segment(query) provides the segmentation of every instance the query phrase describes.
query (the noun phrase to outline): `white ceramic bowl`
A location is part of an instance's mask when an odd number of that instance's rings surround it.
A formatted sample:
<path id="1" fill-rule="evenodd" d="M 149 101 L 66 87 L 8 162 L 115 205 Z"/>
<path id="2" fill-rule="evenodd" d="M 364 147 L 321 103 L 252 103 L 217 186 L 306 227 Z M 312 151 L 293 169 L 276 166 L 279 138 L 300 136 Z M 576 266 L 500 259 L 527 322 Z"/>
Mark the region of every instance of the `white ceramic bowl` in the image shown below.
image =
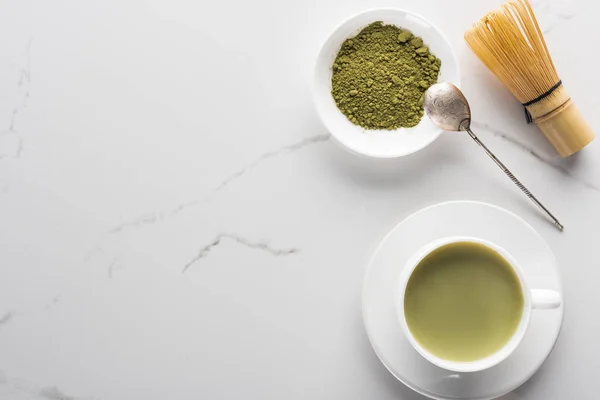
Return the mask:
<path id="1" fill-rule="evenodd" d="M 350 122 L 338 109 L 331 94 L 332 64 L 342 44 L 346 39 L 354 36 L 369 24 L 379 21 L 407 29 L 417 36 L 421 37 L 432 53 L 442 61 L 438 81 L 448 81 L 460 87 L 460 75 L 457 60 L 453 50 L 447 39 L 435 26 L 419 15 L 401 9 L 374 9 L 355 15 L 340 25 L 330 36 L 324 44 L 317 58 L 313 87 L 313 93 L 317 110 L 326 127 L 337 140 L 353 151 L 364 155 L 381 158 L 392 158 L 411 154 L 425 147 L 436 139 L 443 132 L 425 116 L 417 126 L 410 128 L 401 128 L 393 131 L 385 130 L 367 130 Z"/>

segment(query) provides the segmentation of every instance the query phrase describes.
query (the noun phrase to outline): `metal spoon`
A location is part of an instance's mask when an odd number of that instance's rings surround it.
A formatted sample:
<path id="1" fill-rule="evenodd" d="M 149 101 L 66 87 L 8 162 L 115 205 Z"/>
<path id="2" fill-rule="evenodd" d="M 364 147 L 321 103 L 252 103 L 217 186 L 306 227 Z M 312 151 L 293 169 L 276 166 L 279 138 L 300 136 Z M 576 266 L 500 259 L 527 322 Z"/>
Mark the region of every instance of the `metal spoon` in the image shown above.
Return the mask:
<path id="1" fill-rule="evenodd" d="M 505 173 L 527 196 L 551 218 L 557 228 L 561 231 L 564 229 L 563 225 L 556 219 L 550 211 L 539 202 L 536 198 L 508 169 L 488 148 L 484 145 L 470 128 L 471 120 L 471 114 L 469 105 L 464 95 L 457 87 L 450 83 L 446 82 L 442 82 L 433 85 L 424 93 L 424 108 L 426 113 L 435 124 L 446 131 L 466 131 L 470 136 Z"/>

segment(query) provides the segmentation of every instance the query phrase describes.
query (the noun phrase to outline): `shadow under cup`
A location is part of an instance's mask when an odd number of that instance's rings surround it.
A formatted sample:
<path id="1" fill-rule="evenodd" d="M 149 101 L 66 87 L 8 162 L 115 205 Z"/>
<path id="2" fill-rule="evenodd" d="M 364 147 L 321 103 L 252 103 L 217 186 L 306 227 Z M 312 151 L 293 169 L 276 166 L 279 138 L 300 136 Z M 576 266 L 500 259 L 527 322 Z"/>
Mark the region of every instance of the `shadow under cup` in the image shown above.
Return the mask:
<path id="1" fill-rule="evenodd" d="M 530 289 L 525 280 L 521 268 L 513 257 L 498 245 L 481 239 L 470 237 L 450 237 L 437 240 L 426 245 L 410 257 L 400 276 L 396 307 L 401 326 L 408 340 L 420 355 L 438 367 L 457 372 L 469 372 L 480 371 L 494 366 L 506 359 L 519 345 L 529 326 L 532 310 L 558 308 L 562 301 L 559 293 L 549 290 Z M 476 349 L 492 342 L 491 350 L 474 357 L 466 352 Z M 418 304 L 421 308 L 414 308 L 412 304 Z M 454 259 L 450 254 L 454 248 Z"/>

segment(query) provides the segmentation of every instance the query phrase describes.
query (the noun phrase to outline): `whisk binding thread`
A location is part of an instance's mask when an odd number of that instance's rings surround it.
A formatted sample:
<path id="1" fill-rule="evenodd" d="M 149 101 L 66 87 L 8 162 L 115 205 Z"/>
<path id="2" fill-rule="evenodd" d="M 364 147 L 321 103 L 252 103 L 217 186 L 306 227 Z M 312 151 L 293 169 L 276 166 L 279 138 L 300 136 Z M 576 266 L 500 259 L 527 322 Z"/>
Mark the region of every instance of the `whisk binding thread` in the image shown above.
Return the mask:
<path id="1" fill-rule="evenodd" d="M 548 96 L 552 93 L 558 88 L 562 85 L 562 80 L 559 80 L 556 84 L 552 86 L 549 90 L 543 93 L 537 97 L 533 99 L 522 104 L 524 108 L 527 124 L 533 123 L 533 119 L 530 113 L 527 108 L 527 106 L 534 104 L 540 101 Z"/>

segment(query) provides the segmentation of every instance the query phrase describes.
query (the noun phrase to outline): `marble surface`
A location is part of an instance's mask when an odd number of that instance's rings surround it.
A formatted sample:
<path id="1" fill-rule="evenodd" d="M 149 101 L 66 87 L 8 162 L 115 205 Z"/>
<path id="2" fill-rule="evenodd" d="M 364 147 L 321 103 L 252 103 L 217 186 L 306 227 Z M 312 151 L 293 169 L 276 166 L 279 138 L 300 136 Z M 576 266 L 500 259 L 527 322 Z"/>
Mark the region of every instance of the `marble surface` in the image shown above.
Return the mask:
<path id="1" fill-rule="evenodd" d="M 361 286 L 368 260 L 385 233 L 410 213 L 440 201 L 466 199 L 490 202 L 517 213 L 538 230 L 554 250 L 562 268 L 566 306 L 562 335 L 545 365 L 530 381 L 503 400 L 591 399 L 599 392 L 600 334 L 597 245 L 600 229 L 600 144 L 598 140 L 574 157 L 561 161 L 536 127 L 525 125 L 521 107 L 465 47 L 461 35 L 470 24 L 501 1 L 384 0 L 254 1 L 131 0 L 79 1 L 4 0 L 0 2 L 0 312 L 0 400 L 257 399 L 421 399 L 387 373 L 370 348 L 360 316 Z M 376 161 L 349 154 L 331 139 L 313 109 L 310 88 L 313 61 L 327 34 L 347 16 L 375 6 L 405 7 L 426 16 L 446 33 L 460 58 L 464 91 L 471 103 L 477 133 L 566 226 L 561 235 L 465 135 L 448 133 L 422 152 L 399 160 Z M 591 125 L 599 132 L 597 54 L 597 3 L 586 1 L 537 0 L 533 2 L 563 81 Z"/>

